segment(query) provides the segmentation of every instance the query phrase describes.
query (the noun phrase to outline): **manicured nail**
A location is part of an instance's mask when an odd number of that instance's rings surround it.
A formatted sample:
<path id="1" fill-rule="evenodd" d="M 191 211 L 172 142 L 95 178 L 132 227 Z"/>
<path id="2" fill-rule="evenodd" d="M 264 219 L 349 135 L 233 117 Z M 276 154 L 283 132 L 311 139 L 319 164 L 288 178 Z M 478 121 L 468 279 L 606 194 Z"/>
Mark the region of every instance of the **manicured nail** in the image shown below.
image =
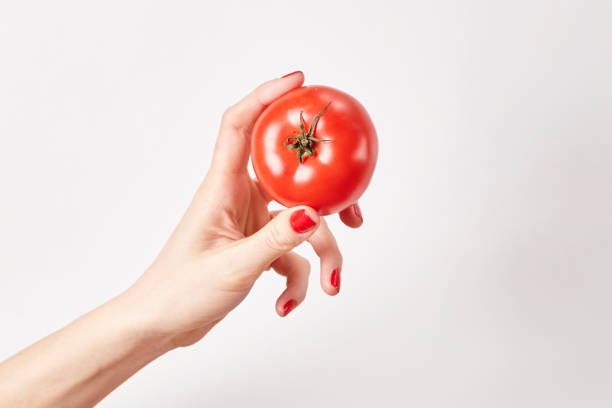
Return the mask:
<path id="1" fill-rule="evenodd" d="M 297 301 L 293 299 L 292 299 L 288 301 L 287 301 L 283 307 L 283 316 L 285 316 L 294 309 L 297 305 Z"/>
<path id="2" fill-rule="evenodd" d="M 356 216 L 363 222 L 363 217 L 360 208 L 358 204 L 354 204 L 353 206 L 353 210 Z"/>
<path id="3" fill-rule="evenodd" d="M 330 280 L 331 282 L 331 284 L 339 293 L 340 289 L 340 270 L 341 269 L 337 268 L 332 271 L 332 272 Z"/>
<path id="4" fill-rule="evenodd" d="M 296 211 L 291 215 L 290 219 L 290 223 L 293 229 L 298 233 L 303 233 L 309 230 L 317 224 L 310 218 L 304 209 L 301 209 Z"/>
<path id="5" fill-rule="evenodd" d="M 286 78 L 295 74 L 301 73 L 301 71 L 299 70 L 292 72 L 281 77 L 282 78 Z"/>

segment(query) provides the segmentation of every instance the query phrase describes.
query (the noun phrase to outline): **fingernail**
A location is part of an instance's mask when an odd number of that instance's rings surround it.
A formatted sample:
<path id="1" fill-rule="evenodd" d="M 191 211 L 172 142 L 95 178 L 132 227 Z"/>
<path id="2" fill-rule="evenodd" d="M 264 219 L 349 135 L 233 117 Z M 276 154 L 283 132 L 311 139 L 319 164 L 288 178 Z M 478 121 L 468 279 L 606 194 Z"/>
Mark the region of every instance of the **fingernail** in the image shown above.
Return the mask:
<path id="1" fill-rule="evenodd" d="M 288 301 L 287 301 L 283 307 L 283 316 L 285 316 L 294 309 L 297 305 L 297 301 L 293 299 L 292 299 Z"/>
<path id="2" fill-rule="evenodd" d="M 286 78 L 295 74 L 301 73 L 301 71 L 299 70 L 292 72 L 281 77 L 282 78 Z"/>
<path id="3" fill-rule="evenodd" d="M 340 270 L 341 269 L 337 268 L 332 271 L 332 272 L 330 280 L 331 282 L 331 284 L 339 293 L 340 289 Z"/>
<path id="4" fill-rule="evenodd" d="M 363 217 L 360 208 L 358 204 L 354 204 L 353 207 L 354 212 L 357 217 L 363 222 Z"/>
<path id="5" fill-rule="evenodd" d="M 290 219 L 290 223 L 293 229 L 298 233 L 303 233 L 309 230 L 317 224 L 310 218 L 304 209 L 301 209 L 296 211 L 291 215 Z"/>

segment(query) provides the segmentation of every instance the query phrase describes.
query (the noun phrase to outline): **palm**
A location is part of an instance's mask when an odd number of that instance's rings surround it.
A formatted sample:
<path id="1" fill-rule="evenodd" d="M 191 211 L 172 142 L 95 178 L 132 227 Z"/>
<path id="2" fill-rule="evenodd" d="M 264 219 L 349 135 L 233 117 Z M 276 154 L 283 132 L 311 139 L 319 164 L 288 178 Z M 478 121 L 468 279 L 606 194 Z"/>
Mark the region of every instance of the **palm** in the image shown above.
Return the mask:
<path id="1" fill-rule="evenodd" d="M 256 181 L 252 180 L 245 169 L 244 173 L 228 176 L 208 175 L 198 193 L 195 201 L 205 201 L 204 207 L 213 209 L 206 215 L 202 225 L 203 229 L 199 233 L 199 245 L 195 250 L 199 252 L 217 248 L 250 235 L 257 231 L 270 220 L 270 215 L 267 209 L 268 199 L 259 188 Z"/>
<path id="2" fill-rule="evenodd" d="M 228 196 L 228 209 L 234 214 L 236 230 L 245 236 L 249 236 L 258 230 L 269 221 L 270 217 L 267 207 L 269 200 L 264 195 L 258 186 L 256 181 L 251 179 L 247 173 L 238 177 L 230 190 Z"/>

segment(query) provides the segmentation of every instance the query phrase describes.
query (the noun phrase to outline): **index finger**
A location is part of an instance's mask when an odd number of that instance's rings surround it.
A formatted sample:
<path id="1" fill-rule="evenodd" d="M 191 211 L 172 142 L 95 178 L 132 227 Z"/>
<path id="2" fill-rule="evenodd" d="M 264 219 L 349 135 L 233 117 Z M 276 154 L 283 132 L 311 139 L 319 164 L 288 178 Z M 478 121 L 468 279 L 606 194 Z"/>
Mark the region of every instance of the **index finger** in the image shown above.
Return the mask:
<path id="1" fill-rule="evenodd" d="M 232 173 L 246 170 L 250 148 L 250 132 L 257 118 L 266 107 L 285 93 L 302 85 L 304 81 L 304 75 L 301 70 L 284 77 L 271 80 L 262 84 L 241 100 L 227 109 L 223 116 L 213 158 L 213 167 L 225 170 Z"/>

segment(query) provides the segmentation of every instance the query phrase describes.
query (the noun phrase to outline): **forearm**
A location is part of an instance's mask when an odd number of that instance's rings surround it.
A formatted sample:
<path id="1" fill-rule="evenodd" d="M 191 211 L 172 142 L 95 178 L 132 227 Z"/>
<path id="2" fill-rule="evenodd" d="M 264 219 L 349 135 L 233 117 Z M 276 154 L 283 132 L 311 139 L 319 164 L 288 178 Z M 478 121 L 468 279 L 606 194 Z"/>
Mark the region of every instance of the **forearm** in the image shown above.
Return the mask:
<path id="1" fill-rule="evenodd" d="M 172 348 L 171 341 L 157 336 L 150 332 L 145 321 L 133 307 L 133 303 L 126 295 L 122 295 L 81 317 L 59 331 L 52 334 L 14 356 L 0 365 L 0 406 L 21 407 L 45 407 L 49 406 L 78 407 L 92 406 L 145 365 Z"/>

